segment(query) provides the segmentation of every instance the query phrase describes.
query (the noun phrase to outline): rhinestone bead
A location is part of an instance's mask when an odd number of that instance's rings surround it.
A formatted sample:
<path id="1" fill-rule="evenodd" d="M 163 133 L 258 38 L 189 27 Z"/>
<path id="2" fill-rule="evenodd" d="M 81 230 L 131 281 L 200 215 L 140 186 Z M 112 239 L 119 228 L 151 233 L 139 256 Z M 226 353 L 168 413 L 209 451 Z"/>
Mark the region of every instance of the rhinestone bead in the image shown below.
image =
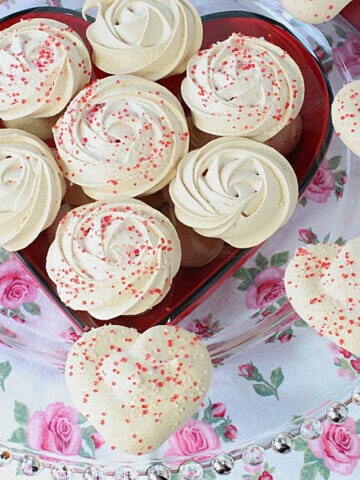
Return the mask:
<path id="1" fill-rule="evenodd" d="M 74 471 L 73 467 L 69 465 L 62 461 L 60 461 L 52 464 L 50 468 L 50 472 L 53 480 L 68 480 L 72 479 L 74 475 Z"/>
<path id="2" fill-rule="evenodd" d="M 336 424 L 340 424 L 346 421 L 348 417 L 348 409 L 346 405 L 342 403 L 338 402 L 333 402 L 329 407 L 327 411 L 327 419 L 331 422 Z"/>
<path id="3" fill-rule="evenodd" d="M 221 454 L 219 455 L 218 455 L 212 459 L 211 465 L 213 469 L 217 474 L 222 475 L 230 474 L 234 466 L 235 462 L 234 458 L 231 455 L 227 454 Z"/>
<path id="4" fill-rule="evenodd" d="M 310 418 L 304 420 L 300 427 L 300 435 L 305 439 L 309 440 L 313 440 L 319 438 L 322 434 L 323 429 L 321 421 L 315 418 Z"/>
<path id="5" fill-rule="evenodd" d="M 245 464 L 254 466 L 259 465 L 263 463 L 265 458 L 265 450 L 262 446 L 253 444 L 255 445 L 249 445 L 243 449 L 242 454 L 241 452 L 241 457 Z"/>
<path id="6" fill-rule="evenodd" d="M 201 480 L 203 477 L 203 473 L 204 471 L 202 466 L 199 462 L 193 461 L 190 460 L 185 462 L 180 466 L 179 470 L 180 478 L 184 480 Z"/>
<path id="7" fill-rule="evenodd" d="M 114 473 L 114 480 L 138 480 L 139 476 L 138 472 L 132 467 L 130 466 L 120 466 Z"/>
<path id="8" fill-rule="evenodd" d="M 162 464 L 156 464 L 151 466 L 150 466 L 146 472 L 149 480 L 170 480 L 171 476 L 171 472 L 169 468 Z"/>
<path id="9" fill-rule="evenodd" d="M 360 406 L 360 385 L 353 389 L 352 396 L 352 401 L 355 405 Z"/>
<path id="10" fill-rule="evenodd" d="M 13 458 L 10 450 L 6 445 L 0 444 L 0 467 L 5 467 L 9 465 L 12 461 Z"/>
<path id="11" fill-rule="evenodd" d="M 35 456 L 31 455 L 27 455 L 22 458 L 22 459 L 20 463 L 20 468 L 24 475 L 29 476 L 33 476 L 38 475 L 42 468 L 42 464 L 39 458 Z"/>
<path id="12" fill-rule="evenodd" d="M 86 468 L 83 473 L 83 480 L 104 480 L 106 479 L 106 475 L 102 467 L 95 465 L 91 465 Z"/>
<path id="13" fill-rule="evenodd" d="M 290 453 L 294 448 L 295 444 L 294 439 L 292 435 L 288 433 L 281 433 L 276 435 L 275 436 L 271 442 L 271 446 L 273 450 L 279 453 L 284 454 Z"/>

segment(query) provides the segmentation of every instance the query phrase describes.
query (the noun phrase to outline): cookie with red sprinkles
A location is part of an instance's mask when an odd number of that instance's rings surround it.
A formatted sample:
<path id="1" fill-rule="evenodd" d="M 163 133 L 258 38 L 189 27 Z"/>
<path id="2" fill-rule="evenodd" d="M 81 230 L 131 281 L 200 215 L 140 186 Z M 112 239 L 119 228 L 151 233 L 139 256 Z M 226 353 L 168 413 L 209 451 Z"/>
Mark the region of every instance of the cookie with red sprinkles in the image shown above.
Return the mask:
<path id="1" fill-rule="evenodd" d="M 358 156 L 360 156 L 360 79 L 358 80 L 354 80 L 346 84 L 337 93 L 332 104 L 332 119 L 335 130 L 340 140 L 354 153 Z"/>
<path id="2" fill-rule="evenodd" d="M 55 238 L 48 250 L 46 261 L 46 269 L 49 276 L 56 286 L 59 297 L 68 306 L 76 310 L 86 311 L 99 320 L 109 320 L 121 315 L 135 315 L 146 311 L 163 300 L 171 288 L 173 279 L 179 269 L 181 260 L 180 240 L 174 227 L 165 215 L 141 201 L 126 197 L 119 196 L 108 202 L 98 201 L 79 206 L 68 212 L 61 219 L 55 234 Z"/>
<path id="3" fill-rule="evenodd" d="M 301 70 L 294 60 L 286 51 L 264 39 L 238 33 L 234 33 L 225 40 L 214 44 L 208 48 L 200 51 L 189 60 L 185 77 L 181 85 L 181 93 L 184 101 L 190 109 L 193 123 L 199 130 L 218 136 L 241 136 L 264 142 L 275 136 L 285 127 L 295 121 L 303 105 L 305 86 Z"/>
<path id="4" fill-rule="evenodd" d="M 349 241 L 345 245 L 331 244 L 313 244 L 298 248 L 286 269 L 284 280 L 288 298 L 294 309 L 301 317 L 305 321 L 321 335 L 326 337 L 342 347 L 356 355 L 360 355 L 360 236 Z"/>
<path id="5" fill-rule="evenodd" d="M 90 55 L 82 38 L 67 24 L 48 18 L 28 18 L 17 22 L 0 32 L 0 117 L 6 126 L 14 128 L 22 128 L 44 139 L 51 138 L 51 129 L 58 117 L 72 98 L 89 82 L 92 71 Z"/>
<path id="6" fill-rule="evenodd" d="M 67 357 L 65 374 L 68 387 L 74 403 L 79 410 L 107 441 L 110 448 L 136 455 L 146 454 L 156 449 L 189 418 L 196 413 L 210 386 L 212 371 L 210 356 L 197 336 L 179 327 L 169 326 L 154 326 L 141 335 L 133 328 L 107 325 L 87 332 L 74 344 Z"/>
<path id="7" fill-rule="evenodd" d="M 326 22 L 333 18 L 348 4 L 353 0 L 296 0 L 298 1 L 290 0 L 281 0 L 281 2 L 284 7 L 295 19 L 311 24 L 318 24 Z"/>

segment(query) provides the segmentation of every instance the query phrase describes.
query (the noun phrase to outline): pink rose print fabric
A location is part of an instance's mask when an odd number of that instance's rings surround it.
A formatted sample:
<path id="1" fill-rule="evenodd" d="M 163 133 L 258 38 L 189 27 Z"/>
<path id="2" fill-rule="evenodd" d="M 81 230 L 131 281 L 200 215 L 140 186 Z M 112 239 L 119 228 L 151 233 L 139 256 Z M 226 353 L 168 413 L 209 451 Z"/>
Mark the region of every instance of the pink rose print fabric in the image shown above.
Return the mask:
<path id="1" fill-rule="evenodd" d="M 27 272 L 15 259 L 13 259 L 0 265 L 0 305 L 8 309 L 13 309 L 20 308 L 25 303 L 30 303 L 36 300 L 37 296 L 37 286 L 30 275 Z"/>
<path id="2" fill-rule="evenodd" d="M 189 419 L 175 434 L 173 434 L 168 441 L 169 447 L 165 454 L 171 458 L 172 457 L 184 456 L 202 453 L 203 452 L 208 452 L 217 451 L 221 446 L 220 438 L 219 437 L 212 426 L 202 420 Z"/>
<path id="3" fill-rule="evenodd" d="M 65 455 L 75 455 L 79 453 L 82 443 L 82 436 L 80 427 L 77 422 L 78 420 L 77 410 L 72 407 L 66 406 L 61 402 L 57 402 L 47 406 L 45 411 L 37 410 L 31 417 L 27 425 L 27 440 L 30 447 L 37 450 L 44 450 Z"/>
<path id="4" fill-rule="evenodd" d="M 222 442 L 227 443 L 237 440 L 238 428 L 233 424 L 231 419 L 227 414 L 227 410 L 226 405 L 222 402 L 216 402 L 212 403 L 209 399 L 209 403 L 202 413 L 202 417 L 194 417 L 190 419 L 176 432 L 168 439 L 168 447 L 165 454 L 170 458 L 188 456 L 196 454 L 196 459 L 205 459 L 213 452 L 222 450 Z M 204 454 L 199 456 L 197 454 Z"/>
<path id="5" fill-rule="evenodd" d="M 346 81 L 350 81 L 360 76 L 360 35 L 350 32 L 346 32 L 338 29 L 338 33 L 346 40 L 343 42 L 338 44 L 333 50 L 333 55 L 334 63 L 340 74 Z"/>
<path id="6" fill-rule="evenodd" d="M 323 434 L 319 439 L 315 440 L 309 441 L 309 447 L 311 451 L 316 458 L 323 459 L 325 466 L 330 470 L 343 475 L 351 475 L 356 467 L 360 457 L 360 438 L 357 432 L 355 422 L 353 418 L 348 418 L 342 425 L 336 425 L 327 421 L 323 422 Z"/>
<path id="7" fill-rule="evenodd" d="M 254 280 L 254 284 L 249 287 L 246 293 L 246 307 L 254 309 L 261 309 L 272 303 L 277 299 L 285 294 L 284 283 L 283 285 L 284 270 L 276 267 L 270 267 L 255 276 Z"/>
<path id="8" fill-rule="evenodd" d="M 340 168 L 342 157 L 337 155 L 327 159 L 325 158 L 318 169 L 312 181 L 305 192 L 304 196 L 302 198 L 300 203 L 304 206 L 310 201 L 320 204 L 325 204 L 333 194 L 337 200 L 343 197 L 344 188 L 347 182 L 347 175 L 346 171 Z"/>
<path id="9" fill-rule="evenodd" d="M 96 458 L 98 450 L 104 445 L 105 441 L 101 435 L 87 421 L 74 407 L 65 404 L 61 401 L 50 403 L 43 409 L 37 409 L 31 414 L 27 405 L 19 401 L 15 401 L 14 408 L 14 418 L 18 426 L 14 431 L 9 440 L 38 451 L 45 451 L 55 453 L 64 456 L 69 456 L 76 455 L 86 458 Z"/>

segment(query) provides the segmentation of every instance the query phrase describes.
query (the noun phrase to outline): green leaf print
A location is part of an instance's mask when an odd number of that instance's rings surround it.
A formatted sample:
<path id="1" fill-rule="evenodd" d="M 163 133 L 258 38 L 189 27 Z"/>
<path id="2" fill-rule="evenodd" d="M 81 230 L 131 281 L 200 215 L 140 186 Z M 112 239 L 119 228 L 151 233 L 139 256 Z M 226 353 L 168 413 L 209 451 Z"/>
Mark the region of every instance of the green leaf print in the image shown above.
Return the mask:
<path id="1" fill-rule="evenodd" d="M 277 389 L 282 383 L 284 379 L 284 376 L 280 366 L 271 372 L 271 376 L 270 377 L 272 385 Z"/>
<path id="2" fill-rule="evenodd" d="M 274 389 L 269 386 L 265 384 L 254 384 L 253 387 L 256 393 L 261 396 L 269 396 L 274 395 Z"/>
<path id="3" fill-rule="evenodd" d="M 255 276 L 259 273 L 259 270 L 255 268 L 241 268 L 232 275 L 236 278 L 241 281 L 240 285 L 238 286 L 238 290 L 242 291 L 246 291 L 249 287 L 249 286 L 253 284 Z"/>
<path id="4" fill-rule="evenodd" d="M 328 480 L 330 477 L 330 470 L 326 467 L 322 461 L 318 461 L 318 469 L 320 474 L 323 478 L 324 480 Z"/>
<path id="5" fill-rule="evenodd" d="M 14 413 L 14 417 L 17 423 L 21 425 L 26 425 L 30 418 L 29 411 L 27 407 L 24 403 L 16 401 L 15 400 Z"/>
<path id="6" fill-rule="evenodd" d="M 308 445 L 306 440 L 299 436 L 295 438 L 295 450 L 298 451 L 305 451 L 308 449 Z M 298 418 L 303 418 L 302 416 Z"/>
<path id="7" fill-rule="evenodd" d="M 310 464 L 306 464 L 301 468 L 300 475 L 300 480 L 315 480 L 316 476 L 317 476 L 318 470 L 317 466 L 314 462 Z"/>
<path id="8" fill-rule="evenodd" d="M 339 166 L 341 162 L 342 157 L 339 155 L 331 157 L 328 161 L 329 169 L 332 170 L 336 170 Z"/>
<path id="9" fill-rule="evenodd" d="M 265 256 L 260 253 L 259 252 L 255 259 L 255 262 L 257 266 L 261 271 L 266 269 L 269 265 L 269 261 Z"/>
<path id="10" fill-rule="evenodd" d="M 10 374 L 12 370 L 12 369 L 11 365 L 9 361 L 5 361 L 0 363 L 0 387 L 4 392 L 5 390 L 5 381 L 6 379 Z"/>
<path id="11" fill-rule="evenodd" d="M 1 247 L 0 248 L 0 264 L 2 264 L 11 259 L 11 255 L 8 251 Z"/>
<path id="12" fill-rule="evenodd" d="M 27 443 L 27 433 L 25 428 L 23 427 L 18 427 L 12 434 L 10 438 L 9 439 L 10 442 L 18 443 L 22 445 L 26 445 Z"/>
<path id="13" fill-rule="evenodd" d="M 24 303 L 23 306 L 24 310 L 32 315 L 41 316 L 41 310 L 39 306 L 39 305 L 34 302 L 30 302 L 32 303 Z"/>
<path id="14" fill-rule="evenodd" d="M 318 461 L 317 457 L 314 456 L 310 449 L 308 449 L 305 451 L 304 458 L 304 463 L 311 463 L 316 462 Z"/>
<path id="15" fill-rule="evenodd" d="M 82 414 L 79 411 L 78 414 L 78 423 L 79 425 L 82 424 L 86 423 L 88 421 L 86 417 Z"/>
<path id="16" fill-rule="evenodd" d="M 334 27 L 336 32 L 339 37 L 345 39 L 347 38 L 347 34 L 345 30 L 341 27 L 339 25 L 335 25 Z"/>
<path id="17" fill-rule="evenodd" d="M 289 256 L 289 252 L 287 251 L 283 251 L 285 252 L 280 252 L 273 255 L 270 260 L 270 263 L 272 267 L 280 267 L 284 265 L 288 262 Z"/>
<path id="18" fill-rule="evenodd" d="M 95 458 L 96 451 L 94 442 L 92 438 L 91 437 L 95 432 L 96 434 L 96 430 L 93 426 L 89 426 L 83 429 L 82 430 L 82 437 L 85 443 L 86 448 L 87 446 L 87 450 L 86 452 L 83 445 L 84 456 L 86 456 L 90 458 Z"/>

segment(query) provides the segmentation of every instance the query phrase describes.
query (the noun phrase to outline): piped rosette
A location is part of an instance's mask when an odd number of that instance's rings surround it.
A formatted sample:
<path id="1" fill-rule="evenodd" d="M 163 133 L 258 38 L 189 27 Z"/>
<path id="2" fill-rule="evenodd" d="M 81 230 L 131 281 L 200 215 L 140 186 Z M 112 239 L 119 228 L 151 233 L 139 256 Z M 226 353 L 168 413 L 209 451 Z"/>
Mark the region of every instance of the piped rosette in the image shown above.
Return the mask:
<path id="1" fill-rule="evenodd" d="M 92 69 L 90 55 L 81 37 L 69 26 L 56 20 L 48 19 L 32 18 L 20 21 L 0 32 L 0 118 L 4 121 L 10 121 L 27 118 L 44 118 L 52 117 L 60 113 L 77 92 L 89 82 Z"/>
<path id="2" fill-rule="evenodd" d="M 144 312 L 164 299 L 172 284 L 172 280 L 179 268 L 181 255 L 180 244 L 176 230 L 168 219 L 158 211 L 143 202 L 127 197 L 119 197 L 109 202 L 99 201 L 80 206 L 66 213 L 60 222 L 53 242 L 49 248 L 46 261 L 46 269 L 49 276 L 56 286 L 60 299 L 71 309 L 88 311 L 95 319 L 106 320 L 122 315 L 132 315 Z"/>
<path id="3" fill-rule="evenodd" d="M 269 140 L 295 120 L 301 109 L 304 98 L 304 82 L 301 71 L 296 63 L 286 51 L 264 39 L 235 33 L 224 41 L 213 44 L 210 48 L 200 51 L 189 60 L 186 76 L 181 85 L 182 97 L 190 109 L 194 125 L 202 131 L 219 136 L 243 136 L 262 142 Z"/>
<path id="4" fill-rule="evenodd" d="M 298 315 L 321 335 L 327 337 L 341 347 L 359 356 L 360 354 L 360 236 L 349 241 L 345 245 L 331 244 L 311 244 L 298 248 L 286 268 L 284 282 L 289 301 Z"/>
<path id="5" fill-rule="evenodd" d="M 45 143 L 33 135 L 18 129 L 0 129 L 0 246 L 10 251 L 16 251 L 26 247 L 35 240 L 42 231 L 52 224 L 59 210 L 65 190 L 65 183 L 52 151 Z"/>
<path id="6" fill-rule="evenodd" d="M 60 164 L 66 178 L 70 181 L 81 186 L 88 196 L 95 199 L 105 199 L 117 194 L 127 195 L 132 197 L 151 194 L 163 188 L 175 174 L 177 164 L 181 157 L 189 151 L 189 135 L 184 113 L 178 100 L 168 89 L 149 80 L 134 76 L 114 75 L 94 82 L 83 89 L 72 101 L 53 129 L 54 137 L 58 152 Z"/>
<path id="7" fill-rule="evenodd" d="M 86 0 L 82 10 L 84 16 L 91 7 L 99 7 L 97 12 L 95 21 L 87 29 L 87 37 L 93 49 L 93 60 L 96 66 L 105 72 L 113 74 L 132 74 L 153 80 L 157 80 L 170 75 L 174 75 L 185 71 L 188 59 L 199 50 L 202 40 L 203 32 L 201 19 L 196 9 L 188 0 L 159 0 L 155 2 L 150 0 L 137 1 L 131 0 L 112 0 L 105 2 L 98 0 Z"/>
<path id="8" fill-rule="evenodd" d="M 220 238 L 236 248 L 246 248 L 258 245 L 269 237 L 288 221 L 297 204 L 298 190 L 297 178 L 289 162 L 273 148 L 246 138 L 236 137 L 224 137 L 212 141 L 201 148 L 193 151 L 184 157 L 179 164 L 176 177 L 170 183 L 169 192 L 174 205 L 176 217 L 183 223 L 191 227 L 202 236 Z"/>

